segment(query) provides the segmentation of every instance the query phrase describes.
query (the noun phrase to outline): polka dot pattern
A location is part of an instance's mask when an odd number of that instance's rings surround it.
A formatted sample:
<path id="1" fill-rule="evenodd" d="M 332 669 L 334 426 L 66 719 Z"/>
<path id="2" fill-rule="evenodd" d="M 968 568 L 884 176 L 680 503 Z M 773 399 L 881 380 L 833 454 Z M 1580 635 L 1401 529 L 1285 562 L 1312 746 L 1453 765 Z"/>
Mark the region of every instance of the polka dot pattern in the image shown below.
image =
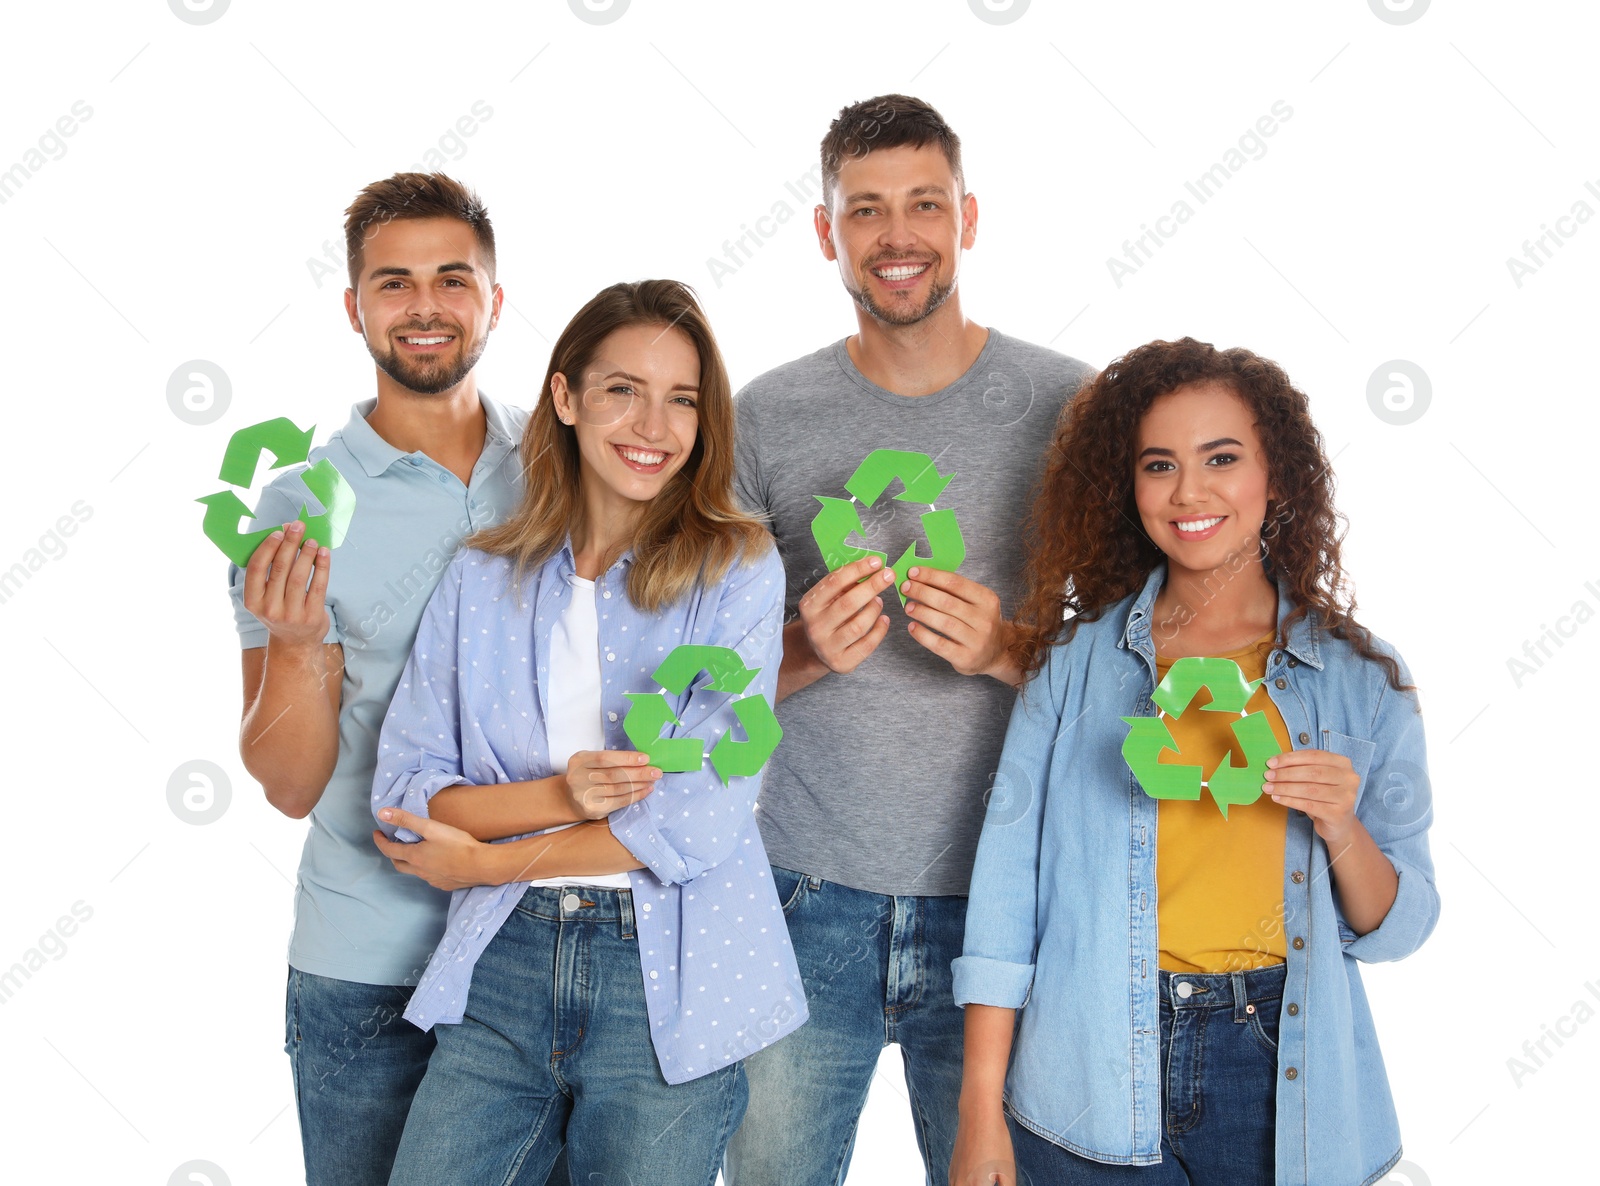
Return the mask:
<path id="1" fill-rule="evenodd" d="M 801 983 L 753 814 L 761 774 L 722 782 L 706 759 L 700 770 L 665 775 L 651 795 L 609 816 L 610 831 L 646 867 L 631 873 L 642 974 L 658 1061 L 669 1083 L 700 1077 L 761 1048 L 797 1027 L 807 1017 Z M 425 817 L 431 797 L 446 786 L 532 780 L 554 772 L 545 741 L 550 632 L 573 588 L 571 547 L 565 547 L 513 591 L 514 566 L 508 559 L 466 549 L 453 562 L 430 603 L 381 733 L 372 807 L 396 806 Z M 784 575 L 777 553 L 773 551 L 652 616 L 635 608 L 624 592 L 632 554 L 626 554 L 593 584 L 599 623 L 600 666 L 605 743 L 611 749 L 633 749 L 621 726 L 630 704 L 623 693 L 660 691 L 649 676 L 668 650 L 684 643 L 731 647 L 757 675 L 745 692 L 773 697 L 781 654 Z M 411 1000 L 405 1016 L 422 1027 L 461 1021 L 475 962 L 520 899 L 525 882 L 463 890 L 454 894 L 448 927 Z M 730 695 L 706 689 L 711 677 L 702 672 L 683 695 L 669 698 L 679 721 L 666 735 L 701 737 L 706 754 L 735 722 Z"/>

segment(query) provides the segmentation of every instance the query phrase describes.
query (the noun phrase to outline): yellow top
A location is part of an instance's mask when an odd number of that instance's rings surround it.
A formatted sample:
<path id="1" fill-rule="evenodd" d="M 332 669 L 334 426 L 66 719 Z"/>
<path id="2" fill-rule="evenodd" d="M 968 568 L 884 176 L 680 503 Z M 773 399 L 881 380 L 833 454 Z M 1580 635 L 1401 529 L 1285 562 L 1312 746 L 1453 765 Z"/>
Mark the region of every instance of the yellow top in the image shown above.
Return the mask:
<path id="1" fill-rule="evenodd" d="M 1249 970 L 1283 962 L 1287 951 L 1283 923 L 1283 885 L 1287 810 L 1264 795 L 1249 805 L 1232 805 L 1226 819 L 1206 791 L 1198 801 L 1159 800 L 1157 852 L 1159 964 L 1163 970 L 1202 973 Z M 1203 689 L 1179 718 L 1165 718 L 1182 756 L 1163 750 L 1162 760 L 1181 765 L 1201 765 L 1208 775 L 1222 761 L 1243 766 L 1245 759 L 1230 726 L 1239 718 L 1230 713 L 1201 711 L 1211 696 Z M 1270 633 L 1248 647 L 1224 657 L 1239 664 L 1247 681 L 1262 679 L 1274 638 Z M 1264 712 L 1283 750 L 1292 749 L 1285 724 L 1262 686 L 1253 693 L 1246 710 Z M 1165 677 L 1174 659 L 1156 655 L 1159 678 Z"/>

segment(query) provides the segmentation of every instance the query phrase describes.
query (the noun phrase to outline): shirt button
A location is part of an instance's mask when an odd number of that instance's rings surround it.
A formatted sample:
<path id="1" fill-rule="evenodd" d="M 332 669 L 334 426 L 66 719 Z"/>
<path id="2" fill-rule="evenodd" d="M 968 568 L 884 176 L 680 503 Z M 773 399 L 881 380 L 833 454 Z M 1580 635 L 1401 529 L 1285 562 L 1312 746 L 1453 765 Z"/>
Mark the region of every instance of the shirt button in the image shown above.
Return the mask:
<path id="1" fill-rule="evenodd" d="M 615 653 L 607 653 L 606 657 L 607 661 L 615 661 Z"/>
<path id="2" fill-rule="evenodd" d="M 1299 665 L 1299 659 L 1291 657 L 1288 661 L 1288 666 L 1293 669 Z"/>
<path id="3" fill-rule="evenodd" d="M 649 975 L 650 979 L 654 980 L 659 978 L 659 974 L 657 970 L 650 970 Z"/>
<path id="4" fill-rule="evenodd" d="M 1275 687 L 1280 690 L 1287 688 L 1287 680 L 1283 677 L 1278 677 L 1274 682 Z"/>
<path id="5" fill-rule="evenodd" d="M 1287 1007 L 1287 1011 L 1290 1016 L 1297 1016 L 1299 1012 L 1299 1006 L 1295 1003 L 1290 1003 Z"/>
<path id="6" fill-rule="evenodd" d="M 1180 998 L 1187 999 L 1194 991 L 1192 985 L 1187 982 L 1180 982 L 1176 987 L 1175 991 Z"/>
<path id="7" fill-rule="evenodd" d="M 647 913 L 652 909 L 652 904 L 647 902 L 642 904 L 642 910 Z"/>
<path id="8" fill-rule="evenodd" d="M 569 912 L 577 910 L 582 903 L 576 894 L 567 894 L 562 900 L 563 909 Z"/>
<path id="9" fill-rule="evenodd" d="M 1298 1072 L 1297 1068 L 1291 1066 L 1285 1070 L 1286 1079 L 1291 1080 L 1295 1080 L 1298 1076 Z"/>
<path id="10" fill-rule="evenodd" d="M 618 720 L 618 713 L 611 711 L 607 713 L 608 721 L 615 722 Z"/>
<path id="11" fill-rule="evenodd" d="M 603 598 L 608 599 L 612 598 L 612 594 L 609 589 L 603 590 Z"/>
<path id="12" fill-rule="evenodd" d="M 1291 879 L 1293 883 L 1300 884 L 1304 882 L 1305 878 L 1304 872 L 1296 870 L 1291 875 Z"/>
<path id="13" fill-rule="evenodd" d="M 1298 742 L 1303 745 L 1310 743 L 1310 735 L 1306 732 L 1302 732 L 1298 734 Z"/>
<path id="14" fill-rule="evenodd" d="M 1301 950 L 1304 948 L 1305 944 L 1303 937 L 1295 937 L 1292 941 L 1292 947 L 1296 950 Z"/>

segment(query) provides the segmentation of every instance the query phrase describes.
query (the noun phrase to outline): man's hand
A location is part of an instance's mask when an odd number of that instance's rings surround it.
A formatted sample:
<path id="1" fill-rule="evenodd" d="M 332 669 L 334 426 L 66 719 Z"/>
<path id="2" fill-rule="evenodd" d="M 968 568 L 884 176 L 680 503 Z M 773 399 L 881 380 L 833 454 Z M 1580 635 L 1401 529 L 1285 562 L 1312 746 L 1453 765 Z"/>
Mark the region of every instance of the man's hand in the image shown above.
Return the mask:
<path id="1" fill-rule="evenodd" d="M 296 521 L 273 533 L 257 547 L 245 570 L 243 597 L 245 607 L 266 627 L 276 642 L 293 647 L 310 649 L 321 645 L 330 625 L 325 601 L 331 565 L 329 548 L 317 546 L 316 540 L 303 539 L 306 524 Z"/>
<path id="2" fill-rule="evenodd" d="M 407 828 L 423 838 L 411 844 L 388 839 L 381 831 L 373 831 L 373 842 L 400 872 L 421 878 L 436 888 L 450 890 L 503 883 L 494 870 L 494 846 L 476 840 L 465 831 L 432 819 L 415 815 L 398 808 L 385 808 L 380 813 L 380 819 L 399 828 Z"/>
<path id="3" fill-rule="evenodd" d="M 580 819 L 601 819 L 649 794 L 662 776 L 662 769 L 647 766 L 648 755 L 634 751 L 608 751 L 581 751 L 573 754 L 568 763 L 563 785 L 569 804 Z"/>
<path id="4" fill-rule="evenodd" d="M 900 590 L 906 597 L 906 613 L 915 620 L 907 627 L 916 641 L 951 664 L 962 675 L 988 675 L 1015 688 L 1021 681 L 1020 671 L 1007 653 L 1012 631 L 1009 623 L 1002 615 L 999 597 L 986 587 L 959 574 L 926 567 L 910 567 Z"/>
<path id="5" fill-rule="evenodd" d="M 829 672 L 850 673 L 876 649 L 888 632 L 889 618 L 882 613 L 884 593 L 894 584 L 893 570 L 877 571 L 883 562 L 875 555 L 854 561 L 823 577 L 800 598 L 798 609 L 806 640 L 814 656 Z"/>

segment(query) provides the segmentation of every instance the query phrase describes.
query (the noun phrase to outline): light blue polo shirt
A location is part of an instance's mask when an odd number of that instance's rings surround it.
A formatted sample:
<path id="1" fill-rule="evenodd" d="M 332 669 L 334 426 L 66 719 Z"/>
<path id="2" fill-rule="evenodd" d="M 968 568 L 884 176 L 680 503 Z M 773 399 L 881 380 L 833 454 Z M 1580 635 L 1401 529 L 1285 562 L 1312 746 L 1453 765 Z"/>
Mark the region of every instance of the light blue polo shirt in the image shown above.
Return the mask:
<path id="1" fill-rule="evenodd" d="M 332 624 L 324 642 L 342 644 L 345 664 L 339 719 L 339 755 L 329 784 L 309 818 L 310 826 L 299 866 L 289 964 L 302 972 L 369 984 L 416 984 L 443 932 L 450 895 L 396 871 L 372 844 L 371 796 L 379 732 L 434 587 L 466 536 L 505 519 L 518 505 L 522 489 L 518 447 L 529 414 L 479 394 L 488 421 L 485 443 L 468 485 L 423 453 L 404 453 L 381 438 L 366 421 L 376 399 L 355 404 L 348 423 L 309 455 L 312 463 L 328 457 L 355 491 L 356 507 L 345 541 L 334 551 L 326 602 Z M 264 490 L 257 506 L 257 528 L 292 520 L 308 497 L 301 465 L 287 470 Z M 230 590 L 243 649 L 266 646 L 268 632 L 243 605 L 243 569 L 229 565 Z"/>

